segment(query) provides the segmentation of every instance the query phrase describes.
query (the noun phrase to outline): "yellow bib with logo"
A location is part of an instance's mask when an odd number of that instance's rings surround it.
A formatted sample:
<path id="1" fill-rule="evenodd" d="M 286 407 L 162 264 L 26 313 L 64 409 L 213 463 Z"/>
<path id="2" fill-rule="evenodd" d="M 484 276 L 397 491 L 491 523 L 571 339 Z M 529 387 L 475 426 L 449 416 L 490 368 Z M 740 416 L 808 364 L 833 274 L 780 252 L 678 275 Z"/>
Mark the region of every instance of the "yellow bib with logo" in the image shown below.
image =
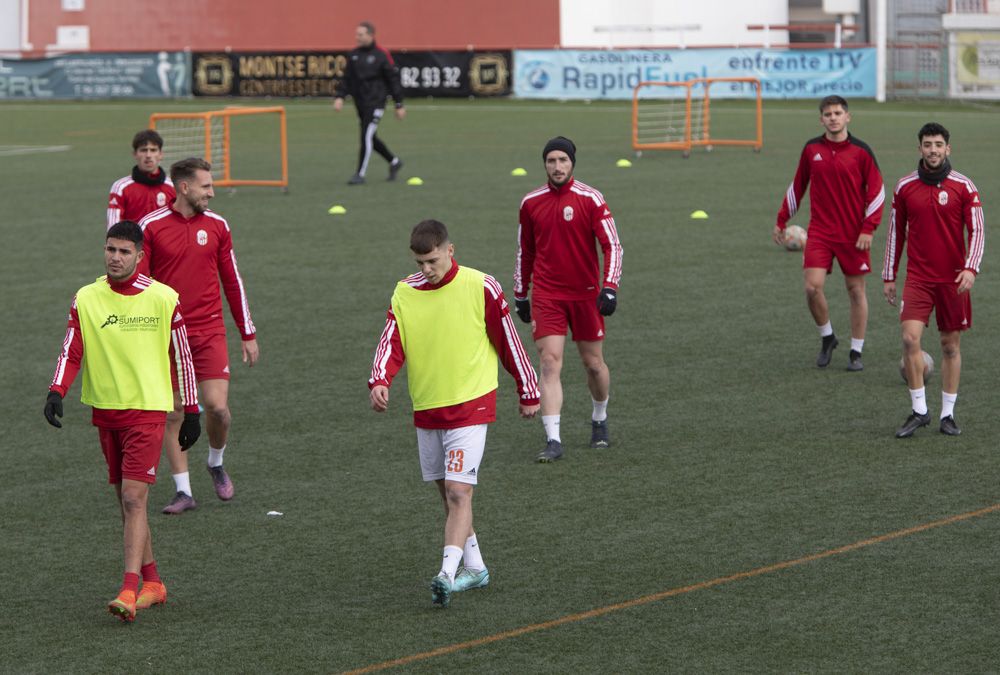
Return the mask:
<path id="1" fill-rule="evenodd" d="M 397 284 L 391 303 L 407 365 L 409 390 L 414 410 L 418 411 L 460 404 L 480 397 L 496 389 L 498 385 L 498 357 L 485 329 L 484 273 L 461 266 L 454 279 L 443 287 L 432 290 L 418 290 L 403 282 Z"/>
<path id="2" fill-rule="evenodd" d="M 97 408 L 113 410 L 131 409 L 157 411 L 173 411 L 173 397 L 170 372 L 171 321 L 179 295 L 168 286 L 155 282 L 138 294 L 125 296 L 112 290 L 104 276 L 79 290 L 76 301 L 84 348 L 81 402 Z"/>

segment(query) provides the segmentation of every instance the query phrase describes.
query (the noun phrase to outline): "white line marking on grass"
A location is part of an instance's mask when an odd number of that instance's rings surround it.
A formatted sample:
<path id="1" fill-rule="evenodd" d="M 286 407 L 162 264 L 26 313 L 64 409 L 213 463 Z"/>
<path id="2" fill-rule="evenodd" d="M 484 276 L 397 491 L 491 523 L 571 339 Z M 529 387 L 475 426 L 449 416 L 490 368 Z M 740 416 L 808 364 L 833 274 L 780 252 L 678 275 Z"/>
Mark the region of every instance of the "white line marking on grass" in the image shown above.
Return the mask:
<path id="1" fill-rule="evenodd" d="M 47 146 L 4 146 L 0 145 L 0 157 L 5 156 L 11 156 L 52 153 L 59 152 L 63 152 L 71 150 L 71 146 L 67 145 Z"/>

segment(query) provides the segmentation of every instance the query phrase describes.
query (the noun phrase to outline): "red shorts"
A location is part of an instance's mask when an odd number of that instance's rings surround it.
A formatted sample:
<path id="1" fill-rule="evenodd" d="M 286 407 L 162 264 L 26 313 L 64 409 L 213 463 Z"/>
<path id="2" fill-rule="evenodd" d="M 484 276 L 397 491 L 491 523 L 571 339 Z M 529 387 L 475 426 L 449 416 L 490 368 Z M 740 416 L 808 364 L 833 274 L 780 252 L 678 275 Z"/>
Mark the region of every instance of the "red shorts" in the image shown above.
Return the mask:
<path id="1" fill-rule="evenodd" d="M 809 237 L 806 242 L 803 258 L 803 268 L 821 268 L 826 270 L 828 274 L 832 272 L 834 257 L 838 262 L 842 272 L 845 276 L 853 276 L 871 273 L 870 250 L 858 250 L 854 243 L 832 243 L 817 238 Z"/>
<path id="2" fill-rule="evenodd" d="M 194 336 L 189 335 L 188 340 L 192 356 L 196 378 L 198 382 L 211 379 L 230 379 L 230 374 L 227 344 L 225 333 Z M 176 374 L 172 369 L 171 377 L 173 389 L 178 391 L 178 385 Z"/>
<path id="3" fill-rule="evenodd" d="M 953 282 L 927 282 L 906 278 L 900 308 L 900 321 L 917 320 L 927 326 L 931 310 L 935 312 L 937 327 L 942 332 L 964 331 L 971 327 L 972 323 L 971 297 L 969 292 L 957 294 L 957 284 Z"/>
<path id="4" fill-rule="evenodd" d="M 551 335 L 567 335 L 567 328 L 572 330 L 572 341 L 599 341 L 604 339 L 604 317 L 597 311 L 596 298 L 581 300 L 559 300 L 540 298 L 532 301 L 532 334 L 534 340 Z"/>
<path id="5" fill-rule="evenodd" d="M 114 429 L 98 428 L 101 446 L 108 466 L 109 484 L 120 484 L 123 478 L 153 484 L 156 480 L 156 473 L 160 459 L 165 426 L 165 422 L 155 424 L 142 424 L 122 429 Z"/>

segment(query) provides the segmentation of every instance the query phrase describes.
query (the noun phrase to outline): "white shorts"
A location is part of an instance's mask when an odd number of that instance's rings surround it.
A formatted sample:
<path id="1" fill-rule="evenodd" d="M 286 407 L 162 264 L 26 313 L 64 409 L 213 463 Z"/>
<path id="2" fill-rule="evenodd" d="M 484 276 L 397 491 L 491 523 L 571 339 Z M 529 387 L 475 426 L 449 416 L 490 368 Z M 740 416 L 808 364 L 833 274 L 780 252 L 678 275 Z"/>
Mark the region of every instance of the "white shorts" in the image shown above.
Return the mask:
<path id="1" fill-rule="evenodd" d="M 425 481 L 432 481 L 441 479 L 473 485 L 477 485 L 479 468 L 484 454 L 487 424 L 482 424 L 451 429 L 432 429 L 416 428 L 422 476 Z"/>

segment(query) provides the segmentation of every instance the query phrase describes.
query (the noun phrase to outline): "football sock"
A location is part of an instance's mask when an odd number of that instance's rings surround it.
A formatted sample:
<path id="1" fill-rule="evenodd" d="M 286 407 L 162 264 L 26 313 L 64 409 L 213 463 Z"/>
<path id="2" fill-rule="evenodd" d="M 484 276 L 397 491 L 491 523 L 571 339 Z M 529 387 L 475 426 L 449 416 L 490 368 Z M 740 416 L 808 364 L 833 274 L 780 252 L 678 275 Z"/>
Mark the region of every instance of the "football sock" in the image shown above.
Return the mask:
<path id="1" fill-rule="evenodd" d="M 400 161 L 400 160 L 398 156 L 393 158 L 393 160 L 389 163 L 393 166 L 399 165 Z"/>
<path id="2" fill-rule="evenodd" d="M 859 339 L 852 337 L 851 340 L 851 350 L 860 353 L 863 351 L 864 339 Z"/>
<path id="3" fill-rule="evenodd" d="M 225 444 L 222 448 L 218 449 L 210 447 L 209 449 L 209 453 L 207 462 L 209 467 L 218 467 L 223 465 L 223 454 L 226 448 Z"/>
<path id="4" fill-rule="evenodd" d="M 955 404 L 957 400 L 957 392 L 952 394 L 942 391 L 942 408 L 940 417 L 943 418 L 953 415 Z"/>
<path id="5" fill-rule="evenodd" d="M 143 582 L 162 582 L 158 574 L 157 567 L 155 561 L 149 562 L 151 563 L 146 564 L 141 567 L 141 574 Z"/>
<path id="6" fill-rule="evenodd" d="M 119 592 L 131 591 L 134 593 L 138 593 L 139 579 L 139 574 L 126 572 L 124 576 L 123 582 Z"/>
<path id="7" fill-rule="evenodd" d="M 925 394 L 925 388 L 922 387 L 918 389 L 910 389 L 911 403 L 913 411 L 921 415 L 925 415 L 928 411 Z"/>
<path id="8" fill-rule="evenodd" d="M 592 399 L 593 407 L 592 420 L 598 422 L 605 421 L 607 418 L 607 413 L 608 399 L 603 401 L 599 401 Z"/>
<path id="9" fill-rule="evenodd" d="M 553 440 L 561 442 L 560 431 L 560 415 L 542 415 L 542 421 L 546 434 L 548 440 Z"/>
<path id="10" fill-rule="evenodd" d="M 440 573 L 445 575 L 450 581 L 454 581 L 455 575 L 459 566 L 463 553 L 463 549 L 455 546 L 445 546 L 443 550 L 443 558 Z"/>
<path id="11" fill-rule="evenodd" d="M 481 554 L 477 540 L 477 536 L 474 534 L 467 539 L 465 543 L 463 555 L 465 567 L 477 571 L 484 569 L 486 567 Z"/>
<path id="12" fill-rule="evenodd" d="M 185 493 L 190 496 L 192 495 L 189 472 L 182 472 L 184 473 L 173 474 L 173 478 L 175 483 L 176 491 Z"/>
<path id="13" fill-rule="evenodd" d="M 833 335 L 834 333 L 832 326 L 832 323 L 829 321 L 824 324 L 817 326 L 821 337 L 825 337 Z"/>

